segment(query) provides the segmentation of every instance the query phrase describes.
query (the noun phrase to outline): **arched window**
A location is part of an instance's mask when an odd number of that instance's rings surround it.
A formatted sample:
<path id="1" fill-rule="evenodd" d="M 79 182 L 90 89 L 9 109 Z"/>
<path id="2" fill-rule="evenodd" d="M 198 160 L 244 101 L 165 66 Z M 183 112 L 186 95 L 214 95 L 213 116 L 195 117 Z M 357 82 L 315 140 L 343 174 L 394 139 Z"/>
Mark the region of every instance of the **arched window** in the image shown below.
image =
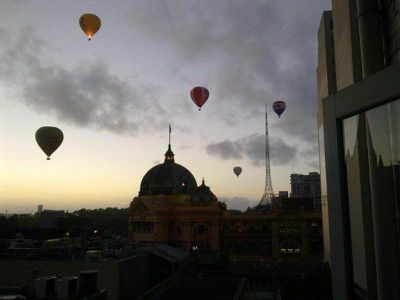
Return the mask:
<path id="1" fill-rule="evenodd" d="M 193 228 L 193 246 L 197 246 L 198 250 L 203 250 L 210 249 L 211 245 L 211 238 L 210 231 L 209 227 L 205 224 L 196 224 Z"/>
<path id="2" fill-rule="evenodd" d="M 193 233 L 197 235 L 198 234 L 207 234 L 208 232 L 208 227 L 204 224 L 199 224 L 195 225 L 195 226 L 193 230 Z"/>

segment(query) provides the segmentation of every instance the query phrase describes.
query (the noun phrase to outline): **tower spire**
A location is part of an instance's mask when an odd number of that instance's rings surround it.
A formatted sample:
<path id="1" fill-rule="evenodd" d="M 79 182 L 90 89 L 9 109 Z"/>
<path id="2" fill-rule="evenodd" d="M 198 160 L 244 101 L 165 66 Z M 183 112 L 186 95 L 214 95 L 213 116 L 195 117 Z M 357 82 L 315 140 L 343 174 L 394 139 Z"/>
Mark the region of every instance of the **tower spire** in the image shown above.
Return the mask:
<path id="1" fill-rule="evenodd" d="M 265 205 L 270 204 L 273 197 L 273 190 L 271 181 L 270 164 L 269 142 L 268 127 L 267 107 L 267 103 L 265 106 L 265 148 L 266 162 L 265 160 L 266 166 L 265 188 L 265 189 L 261 199 L 258 205 L 258 207 L 263 206 L 267 206 Z"/>
<path id="2" fill-rule="evenodd" d="M 166 153 L 165 154 L 165 161 L 174 161 L 174 154 L 171 149 L 171 126 L 169 123 L 169 140 L 168 149 Z"/>
<path id="3" fill-rule="evenodd" d="M 171 142 L 171 126 L 169 123 L 169 146 Z"/>

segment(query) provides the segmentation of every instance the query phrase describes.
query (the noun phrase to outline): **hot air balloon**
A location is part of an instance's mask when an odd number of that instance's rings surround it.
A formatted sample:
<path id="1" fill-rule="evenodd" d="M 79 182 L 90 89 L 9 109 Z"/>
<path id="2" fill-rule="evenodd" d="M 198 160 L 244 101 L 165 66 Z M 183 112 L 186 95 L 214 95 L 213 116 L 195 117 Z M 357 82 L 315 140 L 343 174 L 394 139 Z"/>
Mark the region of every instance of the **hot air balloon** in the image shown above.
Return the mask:
<path id="1" fill-rule="evenodd" d="M 273 104 L 273 108 L 276 113 L 277 113 L 279 117 L 279 119 L 282 113 L 283 113 L 286 107 L 286 103 L 283 101 L 275 101 Z"/>
<path id="2" fill-rule="evenodd" d="M 190 94 L 193 101 L 199 108 L 199 112 L 201 109 L 201 108 L 207 100 L 209 96 L 209 92 L 207 88 L 203 87 L 195 87 L 191 90 Z"/>
<path id="3" fill-rule="evenodd" d="M 237 177 L 241 174 L 242 170 L 242 168 L 238 166 L 233 168 L 233 172 L 235 173 Z"/>
<path id="4" fill-rule="evenodd" d="M 35 138 L 39 146 L 47 156 L 47 160 L 50 160 L 50 157 L 53 152 L 60 146 L 63 140 L 63 133 L 60 129 L 55 127 L 46 126 L 40 128 L 36 131 Z"/>
<path id="5" fill-rule="evenodd" d="M 88 14 L 84 14 L 80 17 L 79 22 L 81 28 L 88 37 L 89 42 L 90 41 L 93 35 L 98 31 L 101 26 L 101 21 L 99 17 L 93 14 L 87 13 Z"/>

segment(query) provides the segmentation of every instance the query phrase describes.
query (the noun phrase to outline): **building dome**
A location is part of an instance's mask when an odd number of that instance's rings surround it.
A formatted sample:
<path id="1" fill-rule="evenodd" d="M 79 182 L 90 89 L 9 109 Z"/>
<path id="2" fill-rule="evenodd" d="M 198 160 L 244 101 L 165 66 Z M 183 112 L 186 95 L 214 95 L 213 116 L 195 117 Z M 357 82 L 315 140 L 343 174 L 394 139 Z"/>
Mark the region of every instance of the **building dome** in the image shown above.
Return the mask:
<path id="1" fill-rule="evenodd" d="M 150 195 L 186 194 L 193 194 L 197 188 L 196 180 L 189 170 L 182 166 L 174 162 L 174 154 L 171 149 L 170 144 L 166 153 L 165 154 L 165 159 L 164 163 L 155 166 L 146 173 L 141 182 L 139 196 Z"/>

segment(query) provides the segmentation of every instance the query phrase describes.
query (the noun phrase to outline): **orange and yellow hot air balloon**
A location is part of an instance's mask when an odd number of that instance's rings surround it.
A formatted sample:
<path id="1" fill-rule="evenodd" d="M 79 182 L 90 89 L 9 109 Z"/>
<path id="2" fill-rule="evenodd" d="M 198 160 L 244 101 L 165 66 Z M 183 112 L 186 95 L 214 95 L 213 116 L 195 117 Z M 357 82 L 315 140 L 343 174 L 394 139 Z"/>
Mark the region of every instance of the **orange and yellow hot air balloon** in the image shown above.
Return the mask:
<path id="1" fill-rule="evenodd" d="M 84 33 L 88 36 L 88 40 L 90 41 L 93 35 L 100 29 L 101 25 L 101 21 L 99 17 L 93 14 L 87 13 L 85 14 L 84 14 L 80 17 L 79 22 L 80 26 Z"/>

